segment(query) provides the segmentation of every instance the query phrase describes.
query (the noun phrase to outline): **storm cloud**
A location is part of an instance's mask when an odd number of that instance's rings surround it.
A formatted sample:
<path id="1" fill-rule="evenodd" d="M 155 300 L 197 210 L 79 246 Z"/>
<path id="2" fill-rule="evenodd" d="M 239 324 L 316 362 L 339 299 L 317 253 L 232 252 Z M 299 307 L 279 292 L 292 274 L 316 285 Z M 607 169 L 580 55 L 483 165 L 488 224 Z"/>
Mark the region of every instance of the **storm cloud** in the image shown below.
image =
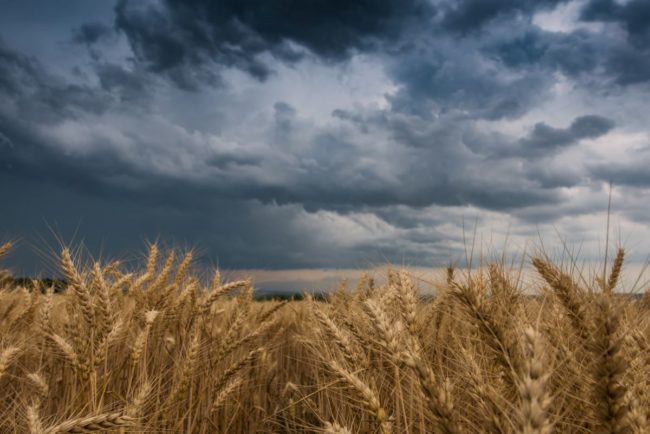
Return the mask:
<path id="1" fill-rule="evenodd" d="M 202 0 L 184 1 L 168 0 L 157 3 L 122 0 L 116 6 L 115 27 L 125 34 L 137 59 L 153 71 L 168 74 L 176 83 L 185 88 L 195 88 L 197 80 L 216 84 L 218 77 L 215 66 L 237 67 L 260 80 L 266 80 L 273 70 L 262 58 L 265 53 L 285 62 L 295 63 L 305 55 L 305 49 L 326 61 L 340 61 L 350 56 L 353 52 L 375 49 L 384 42 L 394 41 L 411 26 L 434 13 L 434 8 L 424 0 L 397 2 L 388 0 L 352 2 L 319 0 L 310 2 L 283 0 L 270 2 L 229 0 L 216 2 Z"/>
<path id="2" fill-rule="evenodd" d="M 647 2 L 590 0 L 507 1 L 383 0 L 361 2 L 116 0 L 109 8 L 68 0 L 68 15 L 46 21 L 34 1 L 19 5 L 0 0 L 7 12 L 0 20 L 0 191 L 13 205 L 4 215 L 0 235 L 35 238 L 55 222 L 63 239 L 81 235 L 90 247 L 111 254 L 136 250 L 149 238 L 200 246 L 206 260 L 235 268 L 356 267 L 387 260 L 428 266 L 463 257 L 463 242 L 467 221 L 524 243 L 545 227 L 582 236 L 594 255 L 603 229 L 595 223 L 606 207 L 609 182 L 613 183 L 620 225 L 642 238 L 650 234 L 643 224 L 643 207 L 633 202 L 650 187 L 646 171 L 650 134 L 645 117 L 650 91 Z M 29 261 L 21 256 L 17 267 Z"/>

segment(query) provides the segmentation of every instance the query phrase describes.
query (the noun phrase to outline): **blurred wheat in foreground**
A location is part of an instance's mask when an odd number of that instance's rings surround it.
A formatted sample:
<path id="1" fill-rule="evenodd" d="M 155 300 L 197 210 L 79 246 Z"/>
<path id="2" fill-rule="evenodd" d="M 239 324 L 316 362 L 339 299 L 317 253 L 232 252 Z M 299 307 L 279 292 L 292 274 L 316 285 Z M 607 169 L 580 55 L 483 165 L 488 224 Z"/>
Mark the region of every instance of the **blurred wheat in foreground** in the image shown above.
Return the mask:
<path id="1" fill-rule="evenodd" d="M 540 297 L 525 296 L 511 274 L 495 264 L 459 278 L 452 268 L 433 301 L 420 301 L 415 284 L 405 271 L 389 271 L 385 284 L 379 285 L 363 278 L 355 290 L 337 290 L 325 301 L 255 302 L 249 281 L 222 282 L 218 272 L 209 286 L 192 275 L 192 256 L 177 257 L 152 245 L 145 270 L 129 274 L 117 263 L 81 265 L 66 248 L 59 261 L 68 286 L 61 295 L 46 287 L 17 288 L 5 272 L 0 281 L 0 327 L 0 433 L 162 432 L 193 433 L 315 432 L 320 433 L 643 433 L 649 432 L 650 398 L 649 308 L 646 300 L 617 295 L 616 288 L 625 253 L 620 249 L 609 274 L 587 284 L 541 256 L 533 259 Z M 0 245 L 0 257 L 11 247 Z"/>

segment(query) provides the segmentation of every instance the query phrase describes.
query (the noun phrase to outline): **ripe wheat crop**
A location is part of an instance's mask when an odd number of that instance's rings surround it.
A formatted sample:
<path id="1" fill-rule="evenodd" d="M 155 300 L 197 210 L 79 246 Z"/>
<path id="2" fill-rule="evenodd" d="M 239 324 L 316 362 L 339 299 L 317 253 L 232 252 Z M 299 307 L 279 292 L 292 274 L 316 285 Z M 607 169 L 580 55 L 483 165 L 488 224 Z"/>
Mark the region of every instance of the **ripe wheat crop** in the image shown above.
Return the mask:
<path id="1" fill-rule="evenodd" d="M 625 297 L 616 290 L 625 254 L 620 249 L 607 275 L 588 283 L 543 256 L 532 258 L 531 267 L 537 272 L 536 297 L 524 292 L 515 276 L 498 263 L 462 275 L 451 268 L 433 299 L 421 299 L 418 286 L 406 271 L 389 270 L 383 284 L 364 277 L 355 288 L 339 288 L 324 301 L 254 301 L 251 281 L 224 282 L 217 271 L 209 283 L 196 274 L 190 254 L 182 256 L 152 246 L 142 270 L 127 270 L 117 262 L 86 264 L 65 248 L 59 260 L 67 287 L 60 295 L 38 281 L 26 288 L 15 285 L 8 273 L 0 274 L 0 287 L 0 433 L 70 433 L 93 432 L 138 433 L 540 433 L 650 433 L 650 308 L 647 298 Z M 0 247 L 0 257 L 11 249 L 8 244 Z"/>

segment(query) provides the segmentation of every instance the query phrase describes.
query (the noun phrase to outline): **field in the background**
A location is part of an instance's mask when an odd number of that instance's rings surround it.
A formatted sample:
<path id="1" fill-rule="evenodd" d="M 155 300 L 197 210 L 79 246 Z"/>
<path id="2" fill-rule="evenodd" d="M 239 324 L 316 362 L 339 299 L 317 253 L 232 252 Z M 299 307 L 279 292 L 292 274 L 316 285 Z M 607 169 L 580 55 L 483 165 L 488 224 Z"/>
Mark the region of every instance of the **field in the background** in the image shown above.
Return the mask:
<path id="1" fill-rule="evenodd" d="M 513 274 L 496 263 L 468 276 L 452 269 L 433 300 L 419 301 L 416 286 L 406 272 L 390 271 L 381 286 L 363 278 L 355 288 L 337 290 L 325 301 L 255 302 L 248 281 L 222 282 L 218 272 L 210 284 L 193 277 L 190 255 L 178 257 L 152 246 L 146 268 L 129 273 L 116 263 L 82 265 L 64 249 L 60 262 L 68 287 L 61 295 L 43 287 L 30 290 L 14 286 L 7 274 L 0 286 L 0 433 L 110 432 L 205 433 L 304 432 L 349 433 L 591 433 L 647 433 L 650 408 L 650 310 L 647 297 L 631 298 L 615 294 L 624 254 L 620 250 L 604 277 L 588 283 L 542 257 L 531 260 L 538 273 L 540 297 L 523 296 Z"/>

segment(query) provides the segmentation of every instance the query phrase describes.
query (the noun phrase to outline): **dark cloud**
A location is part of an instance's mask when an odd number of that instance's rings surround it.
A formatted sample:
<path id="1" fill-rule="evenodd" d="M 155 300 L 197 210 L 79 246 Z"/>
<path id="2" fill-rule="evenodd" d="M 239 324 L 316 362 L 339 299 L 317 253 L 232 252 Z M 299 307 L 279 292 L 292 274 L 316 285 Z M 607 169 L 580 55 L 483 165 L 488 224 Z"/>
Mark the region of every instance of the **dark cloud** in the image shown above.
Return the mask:
<path id="1" fill-rule="evenodd" d="M 203 81 L 218 83 L 218 66 L 238 68 L 261 80 L 266 79 L 271 72 L 269 66 L 258 57 L 266 52 L 285 62 L 294 62 L 304 56 L 296 44 L 327 60 L 342 60 L 354 50 L 371 48 L 377 42 L 397 38 L 417 20 L 432 15 L 432 9 L 428 1 L 412 0 L 397 3 L 389 0 L 353 2 L 320 0 L 307 2 L 292 0 L 285 0 L 270 2 L 230 0 L 216 2 L 200 0 L 187 1 L 165 0 L 155 5 L 126 0 L 120 0 L 116 8 L 116 27 L 125 34 L 137 58 L 154 71 L 168 74 L 183 88 L 191 89 Z"/>
<path id="2" fill-rule="evenodd" d="M 432 50 L 428 48 L 401 57 L 389 70 L 393 78 L 402 85 L 400 92 L 389 98 L 394 110 L 426 117 L 456 112 L 471 118 L 481 118 L 491 120 L 507 118 L 516 118 L 527 112 L 534 104 L 542 99 L 547 89 L 549 77 L 534 71 L 518 77 L 514 77 L 499 73 L 498 69 L 486 62 L 477 48 L 469 45 L 465 53 L 465 47 L 456 47 L 452 41 L 447 41 Z"/>
<path id="3" fill-rule="evenodd" d="M 614 128 L 614 122 L 609 119 L 593 115 L 576 118 L 568 128 L 564 129 L 553 128 L 544 123 L 537 123 L 534 127 L 529 137 L 519 141 L 520 150 L 523 155 L 534 156 L 549 154 L 553 154 L 561 149 L 574 144 L 583 139 L 591 138 L 595 138 L 605 134 Z"/>
<path id="4" fill-rule="evenodd" d="M 96 189 L 91 191 L 73 187 L 80 179 L 69 184 L 56 182 L 46 173 L 42 179 L 19 176 L 13 171 L 0 170 L 0 195 L 13 198 L 11 206 L 3 212 L 3 233 L 18 234 L 41 249 L 51 246 L 57 255 L 59 246 L 53 235 L 67 242 L 82 242 L 94 254 L 101 252 L 112 258 L 127 254 L 127 266 L 134 252 L 140 251 L 148 240 L 157 240 L 177 246 L 198 248 L 200 260 L 225 268 L 340 267 L 352 264 L 382 264 L 387 260 L 407 259 L 412 264 L 432 264 L 435 254 L 434 246 L 449 241 L 451 236 L 431 227 L 402 231 L 398 238 L 378 231 L 371 238 L 355 240 L 353 235 L 335 233 L 336 226 L 328 226 L 335 214 L 321 217 L 317 214 L 306 213 L 300 205 L 281 206 L 225 197 L 204 192 L 197 194 L 196 187 L 175 183 L 159 184 L 134 196 L 127 191 L 107 195 Z M 42 263 L 25 244 L 11 259 L 17 273 L 30 275 L 42 271 Z M 360 230 L 368 223 L 358 222 Z M 22 192 L 18 197 L 11 194 L 18 190 Z M 182 197 L 186 198 L 184 204 L 177 201 Z M 43 246 L 44 239 L 49 241 L 47 246 Z"/>
<path id="5" fill-rule="evenodd" d="M 623 3 L 612 0 L 590 0 L 584 5 L 581 15 L 582 21 L 595 22 L 618 22 L 627 32 L 631 40 L 636 44 L 647 47 L 648 42 L 650 42 L 650 3 L 645 0 L 631 0 Z"/>
<path id="6" fill-rule="evenodd" d="M 555 68 L 571 77 L 577 78 L 583 83 L 603 88 L 608 88 L 612 82 L 621 86 L 633 85 L 650 81 L 650 53 L 646 47 L 639 47 L 620 41 L 608 39 L 602 35 L 585 32 L 576 32 L 567 36 L 553 37 L 549 39 L 558 39 L 550 44 L 545 57 L 541 60 L 541 64 Z"/>
<path id="7" fill-rule="evenodd" d="M 550 190 L 546 191 L 531 183 L 513 183 L 509 181 L 523 175 L 515 162 L 505 162 L 501 167 L 482 156 L 468 152 L 462 142 L 463 130 L 472 126 L 465 120 L 454 118 L 441 118 L 434 122 L 413 116 L 384 112 L 357 117 L 342 116 L 343 120 L 350 121 L 365 135 L 385 134 L 392 137 L 391 153 L 380 157 L 381 164 L 386 164 L 393 173 L 384 173 L 380 170 L 359 167 L 359 162 L 365 157 L 357 147 L 336 142 L 340 137 L 330 136 L 328 145 L 324 154 L 318 158 L 319 166 L 310 170 L 310 177 L 290 187 L 295 195 L 291 199 L 304 203 L 317 207 L 337 205 L 354 206 L 366 205 L 376 207 L 400 204 L 420 208 L 435 204 L 450 206 L 460 206 L 473 205 L 487 209 L 504 210 L 540 203 L 556 202 L 560 199 L 556 192 Z"/>
<path id="8" fill-rule="evenodd" d="M 349 121 L 355 125 L 364 133 L 368 133 L 369 129 L 366 121 L 361 114 L 350 111 L 350 110 L 337 109 L 332 112 L 332 117 L 340 119 L 345 121 Z"/>
<path id="9" fill-rule="evenodd" d="M 650 158 L 644 161 L 624 164 L 617 163 L 601 164 L 592 168 L 591 174 L 598 179 L 608 182 L 612 182 L 616 185 L 623 185 L 637 187 L 650 187 L 650 175 L 648 169 L 648 164 L 650 164 Z"/>
<path id="10" fill-rule="evenodd" d="M 551 221 L 553 217 L 559 217 L 560 211 L 553 213 L 551 208 L 539 216 L 533 216 L 527 209 L 534 209 L 552 203 L 560 204 L 565 201 L 557 194 L 557 190 L 588 185 L 592 176 L 591 169 L 584 167 L 581 161 L 568 161 L 564 152 L 577 146 L 581 140 L 598 138 L 610 132 L 616 126 L 613 120 L 595 115 L 586 115 L 575 118 L 567 128 L 556 128 L 542 122 L 535 124 L 526 136 L 516 140 L 506 135 L 498 133 L 489 133 L 468 129 L 462 137 L 463 144 L 477 156 L 485 159 L 481 164 L 488 170 L 498 170 L 499 165 L 506 171 L 516 171 L 516 176 L 531 183 L 521 189 L 538 194 L 543 192 L 547 197 L 541 196 L 542 200 L 530 200 L 527 206 L 515 207 L 511 208 L 511 212 L 523 219 L 528 219 L 532 222 Z"/>
<path id="11" fill-rule="evenodd" d="M 42 78 L 37 62 L 11 49 L 0 38 L 0 90 L 9 97 L 14 97 L 21 94 L 24 87 L 36 87 Z"/>
<path id="12" fill-rule="evenodd" d="M 11 140 L 5 135 L 1 132 L 0 133 L 0 148 L 5 147 L 3 148 L 8 148 L 13 147 L 13 144 Z"/>
<path id="13" fill-rule="evenodd" d="M 521 34 L 508 35 L 507 41 L 500 40 L 496 42 L 493 47 L 488 46 L 485 51 L 490 57 L 493 52 L 495 56 L 506 65 L 513 68 L 520 67 L 528 67 L 537 63 L 542 59 L 549 47 L 549 43 L 543 38 L 541 30 L 529 30 Z"/>
<path id="14" fill-rule="evenodd" d="M 99 62 L 95 64 L 95 71 L 101 88 L 116 98 L 121 103 L 128 104 L 145 103 L 149 101 L 153 78 L 143 71 L 135 69 L 130 70 L 119 64 Z"/>
<path id="15" fill-rule="evenodd" d="M 502 18 L 518 14 L 530 14 L 536 10 L 552 8 L 568 0 L 462 0 L 448 2 L 442 22 L 443 27 L 455 32 L 466 33 L 479 31 L 485 24 L 497 18 Z"/>
<path id="16" fill-rule="evenodd" d="M 288 133 L 291 128 L 291 124 L 296 115 L 296 110 L 290 105 L 284 102 L 278 102 L 274 104 L 274 114 L 275 122 L 279 130 L 284 133 Z"/>
<path id="17" fill-rule="evenodd" d="M 474 171 L 481 162 L 463 153 L 456 127 L 447 121 L 432 125 L 418 118 L 379 112 L 367 119 L 369 130 L 392 135 L 397 144 L 385 157 L 366 155 L 363 149 L 354 144 L 355 138 L 345 130 L 324 130 L 310 139 L 310 148 L 294 141 L 305 139 L 300 135 L 293 137 L 293 131 L 302 127 L 296 123 L 296 110 L 287 103 L 279 102 L 274 105 L 274 128 L 282 133 L 277 146 L 294 148 L 297 153 L 291 162 L 275 149 L 270 149 L 267 154 L 251 151 L 211 151 L 196 168 L 195 176 L 188 176 L 180 172 L 164 175 L 150 166 L 142 166 L 128 154 L 118 153 L 111 142 L 96 141 L 85 151 L 64 153 L 54 145 L 48 145 L 29 121 L 28 112 L 22 122 L 0 117 L 0 126 L 7 125 L 2 130 L 17 146 L 0 158 L 0 165 L 16 176 L 64 186 L 86 195 L 107 198 L 120 197 L 157 206 L 163 204 L 173 209 L 202 208 L 206 197 L 227 198 L 231 200 L 257 200 L 265 204 L 300 204 L 309 211 L 355 209 L 361 206 L 379 207 L 400 204 L 413 207 L 424 207 L 434 204 L 453 206 L 473 205 L 490 209 L 504 210 L 557 201 L 557 193 L 532 188 L 528 185 L 489 179 Z M 155 143 L 156 138 L 131 134 L 131 146 L 142 154 L 142 158 L 176 161 L 185 150 L 178 144 L 176 149 L 167 149 Z M 374 161 L 387 157 L 389 176 L 382 168 L 362 163 L 365 158 Z M 71 104 L 68 115 L 73 120 L 83 105 Z M 283 173 L 281 181 L 271 181 L 268 176 L 276 172 Z M 241 175 L 243 169 L 260 175 L 246 177 Z"/>
<path id="18" fill-rule="evenodd" d="M 594 164 L 590 165 L 590 172 L 591 176 L 599 180 L 613 183 L 614 185 L 635 187 L 646 188 L 650 187 L 650 170 L 647 169 L 650 167 L 650 145 L 645 147 L 631 151 L 625 155 L 625 161 L 620 161 Z"/>
<path id="19" fill-rule="evenodd" d="M 110 37 L 113 33 L 113 30 L 106 24 L 99 22 L 94 22 L 90 23 L 85 23 L 73 32 L 73 41 L 80 44 L 91 45 L 106 39 Z"/>
<path id="20" fill-rule="evenodd" d="M 197 247 L 202 255 L 209 253 L 207 260 L 226 268 L 280 268 L 295 265 L 285 257 L 272 254 L 276 247 L 291 250 L 291 243 L 298 244 L 297 240 L 287 237 L 290 217 L 295 213 L 287 211 L 285 219 L 268 214 L 265 222 L 268 232 L 262 230 L 258 214 L 264 214 L 262 207 L 233 201 L 212 199 L 202 207 L 188 206 L 181 208 L 170 208 L 163 203 L 156 205 L 148 201 L 142 202 L 116 195 L 110 197 L 82 194 L 63 185 L 49 184 L 14 177 L 0 171 L 0 192 L 4 197 L 19 189 L 23 194 L 12 199 L 12 206 L 3 213 L 3 231 L 21 236 L 36 243 L 37 247 L 43 248 L 41 239 L 52 239 L 48 226 L 66 242 L 83 242 L 92 253 L 103 252 L 111 256 L 135 253 L 143 248 L 146 240 L 156 240 L 182 247 Z M 19 273 L 27 275 L 42 271 L 42 262 L 36 259 L 28 246 L 22 246 L 14 260 Z M 306 257 L 301 266 L 315 266 L 317 256 L 313 255 L 310 262 Z M 58 254 L 58 243 L 49 242 Z M 249 248 L 252 242 L 259 247 L 254 250 Z"/>
<path id="21" fill-rule="evenodd" d="M 577 186 L 584 182 L 584 175 L 580 169 L 573 167 L 573 168 L 562 166 L 558 164 L 538 164 L 535 163 L 526 165 L 526 177 L 530 180 L 537 182 L 541 188 L 546 189 L 569 188 Z"/>
<path id="22" fill-rule="evenodd" d="M 549 71 L 546 73 L 559 72 L 573 79 L 582 85 L 607 91 L 612 91 L 612 84 L 627 86 L 643 83 L 650 81 L 650 53 L 647 45 L 637 45 L 616 36 L 611 36 L 605 33 L 581 30 L 565 33 L 548 32 L 535 28 L 529 28 L 518 34 L 507 34 L 499 40 L 485 44 L 485 54 L 501 62 L 510 68 L 522 71 L 528 71 L 536 69 Z"/>
<path id="23" fill-rule="evenodd" d="M 574 140 L 578 140 L 588 138 L 596 138 L 605 134 L 615 127 L 615 122 L 610 119 L 594 115 L 589 115 L 576 118 L 572 123 L 568 129 L 568 132 L 572 135 Z"/>
<path id="24" fill-rule="evenodd" d="M 206 163 L 211 166 L 224 170 L 235 168 L 238 166 L 259 166 L 261 162 L 261 158 L 257 156 L 251 155 L 228 153 L 220 153 L 206 159 Z"/>
<path id="25" fill-rule="evenodd" d="M 546 32 L 526 22 L 533 13 L 559 6 L 564 0 L 526 1 L 503 0 L 446 2 L 438 3 L 439 11 L 423 0 L 413 0 L 399 5 L 389 0 L 361 2 L 296 2 L 290 0 L 268 3 L 250 1 L 186 2 L 167 0 L 153 4 L 121 0 L 116 8 L 116 28 L 124 33 L 139 62 L 151 71 L 168 76 L 183 89 L 197 91 L 203 85 L 222 85 L 221 69 L 232 67 L 242 70 L 261 80 L 267 79 L 272 72 L 266 53 L 283 62 L 294 63 L 304 57 L 305 49 L 324 60 L 342 60 L 356 52 L 385 52 L 395 56 L 395 65 L 388 68 L 392 78 L 404 86 L 405 98 L 393 97 L 395 109 L 421 114 L 449 110 L 470 110 L 475 116 L 491 120 L 519 117 L 539 101 L 550 81 L 549 71 L 559 71 L 590 85 L 612 81 L 624 86 L 649 81 L 650 63 L 647 44 L 632 44 L 601 33 L 580 30 L 564 33 Z M 634 1 L 622 6 L 612 2 L 593 2 L 583 13 L 583 20 L 623 20 L 630 33 L 637 36 L 645 32 L 643 1 Z M 509 67 L 526 72 L 522 77 L 508 77 L 487 63 L 487 59 L 497 59 Z M 618 12 L 612 16 L 594 12 L 604 8 L 599 3 L 608 4 Z M 473 34 L 479 30 L 486 31 L 479 38 Z M 466 36 L 458 42 L 456 31 Z"/>
<path id="26" fill-rule="evenodd" d="M 463 143 L 476 154 L 487 157 L 494 161 L 504 158 L 517 158 L 536 163 L 540 158 L 549 158 L 554 157 L 585 139 L 593 139 L 606 134 L 616 126 L 613 120 L 604 117 L 595 115 L 587 115 L 575 118 L 568 128 L 558 128 L 550 126 L 543 122 L 536 123 L 527 136 L 515 141 L 505 135 L 496 133 L 488 134 L 470 129 L 463 136 Z M 549 185 L 545 179 L 543 185 Z M 538 171 L 542 180 L 544 176 Z"/>
<path id="27" fill-rule="evenodd" d="M 91 88 L 83 85 L 69 84 L 45 72 L 38 61 L 22 54 L 18 53 L 6 46 L 0 37 L 0 93 L 5 99 L 5 104 L 12 102 L 14 110 L 19 114 L 18 119 L 27 119 L 47 123 L 55 123 L 66 118 L 71 118 L 80 112 L 101 113 L 106 110 L 109 103 L 106 95 L 98 94 Z"/>

